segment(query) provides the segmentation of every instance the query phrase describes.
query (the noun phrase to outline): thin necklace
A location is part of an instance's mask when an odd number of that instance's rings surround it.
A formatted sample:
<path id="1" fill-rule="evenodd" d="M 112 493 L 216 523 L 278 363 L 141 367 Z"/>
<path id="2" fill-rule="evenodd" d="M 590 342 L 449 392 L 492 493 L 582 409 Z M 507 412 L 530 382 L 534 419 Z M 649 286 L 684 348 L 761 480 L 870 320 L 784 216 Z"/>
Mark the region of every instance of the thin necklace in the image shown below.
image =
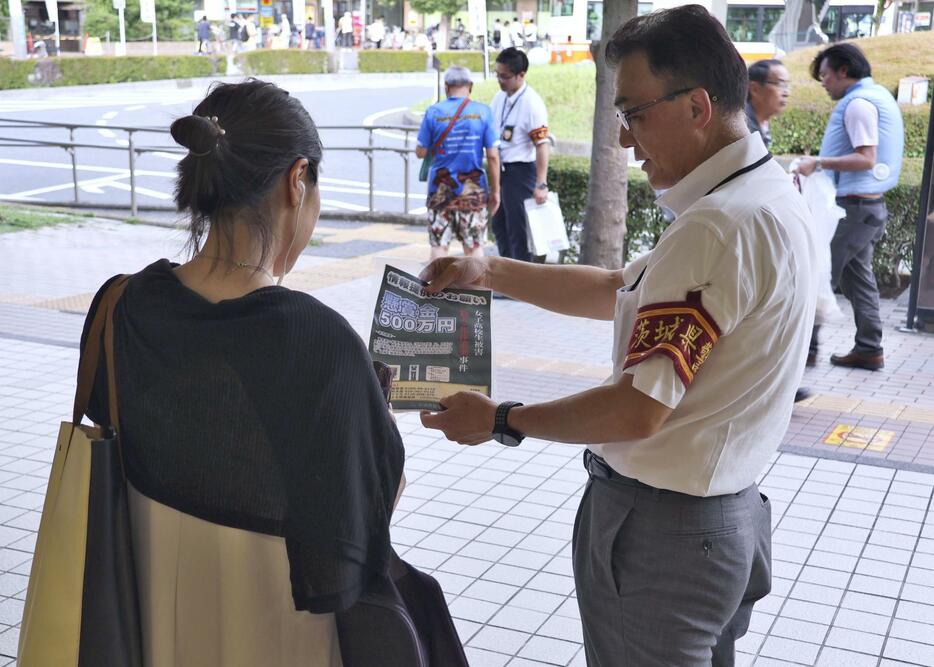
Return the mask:
<path id="1" fill-rule="evenodd" d="M 235 261 L 225 258 L 217 256 L 211 256 L 200 253 L 197 253 L 193 259 L 207 259 L 224 262 L 238 269 L 253 269 L 264 272 L 271 280 L 275 280 L 270 271 L 261 266 L 241 261 Z"/>

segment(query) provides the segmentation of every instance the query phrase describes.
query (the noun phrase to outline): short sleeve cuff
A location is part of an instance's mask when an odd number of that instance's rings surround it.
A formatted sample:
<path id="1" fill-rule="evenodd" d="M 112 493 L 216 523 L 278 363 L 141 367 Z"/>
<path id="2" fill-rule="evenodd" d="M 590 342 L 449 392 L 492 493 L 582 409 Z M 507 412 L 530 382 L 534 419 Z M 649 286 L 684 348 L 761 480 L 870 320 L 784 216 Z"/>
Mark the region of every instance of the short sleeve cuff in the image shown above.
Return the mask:
<path id="1" fill-rule="evenodd" d="M 632 376 L 632 386 L 637 390 L 671 409 L 675 409 L 684 396 L 686 390 L 681 380 L 668 359 L 664 357 L 655 357 L 635 366 L 625 369 L 624 373 Z"/>

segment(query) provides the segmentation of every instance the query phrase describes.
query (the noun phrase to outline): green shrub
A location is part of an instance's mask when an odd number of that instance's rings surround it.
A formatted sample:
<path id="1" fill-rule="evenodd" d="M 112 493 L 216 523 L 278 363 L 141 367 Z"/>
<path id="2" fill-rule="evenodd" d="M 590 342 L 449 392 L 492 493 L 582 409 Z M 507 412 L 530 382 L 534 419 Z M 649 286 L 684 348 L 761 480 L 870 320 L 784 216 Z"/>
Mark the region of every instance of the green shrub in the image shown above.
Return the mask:
<path id="1" fill-rule="evenodd" d="M 23 88 L 28 86 L 28 78 L 35 68 L 36 61 L 20 61 L 7 58 L 0 58 L 0 90 L 6 89 Z"/>
<path id="2" fill-rule="evenodd" d="M 624 242 L 624 256 L 626 262 L 654 247 L 668 223 L 661 209 L 655 205 L 656 195 L 641 170 L 630 167 L 628 177 L 628 192 L 627 230 Z M 585 213 L 590 161 L 587 157 L 554 156 L 549 163 L 548 183 L 558 195 L 570 239 L 578 239 Z M 573 246 L 566 259 L 574 261 L 578 253 Z"/>
<path id="3" fill-rule="evenodd" d="M 324 51 L 307 51 L 292 49 L 264 49 L 247 52 L 238 57 L 238 63 L 246 75 L 307 74 L 326 73 L 328 65 L 328 54 Z"/>
<path id="4" fill-rule="evenodd" d="M 483 68 L 483 56 L 482 52 L 474 51 L 438 51 L 436 55 L 440 63 L 442 73 L 450 66 L 460 66 L 467 67 L 473 73 L 480 73 L 482 76 Z M 490 52 L 490 62 L 492 63 L 495 58 L 495 53 Z"/>
<path id="5" fill-rule="evenodd" d="M 425 52 L 420 50 L 402 51 L 382 49 L 361 50 L 358 54 L 358 67 L 360 72 L 369 73 L 425 72 L 427 68 L 427 56 Z"/>
<path id="6" fill-rule="evenodd" d="M 876 246 L 873 261 L 874 272 L 880 285 L 887 286 L 899 286 L 899 274 L 904 270 L 911 271 L 917 219 L 920 204 L 922 159 L 905 159 L 899 185 L 886 193 L 885 198 L 888 211 L 888 219 L 884 236 Z"/>
<path id="7" fill-rule="evenodd" d="M 821 111 L 805 108 L 790 108 L 770 122 L 773 140 L 771 149 L 774 154 L 818 154 L 830 113 L 829 108 Z M 929 104 L 910 107 L 901 107 L 905 126 L 905 157 L 916 158 L 924 156 L 927 136 L 927 128 L 930 110 Z"/>
<path id="8" fill-rule="evenodd" d="M 77 58 L 48 58 L 40 60 L 22 61 L 0 60 L 0 88 L 26 88 L 39 85 L 64 86 L 113 83 L 201 77 L 206 77 L 226 73 L 226 60 L 198 56 L 140 56 L 112 57 L 102 56 Z"/>
<path id="9" fill-rule="evenodd" d="M 899 273 L 906 268 L 910 270 L 919 202 L 922 159 L 910 158 L 904 161 L 900 184 L 885 194 L 889 216 L 884 237 L 875 248 L 873 267 L 879 284 L 885 286 L 899 285 Z M 626 262 L 654 247 L 668 223 L 659 207 L 655 205 L 656 195 L 641 170 L 629 168 L 627 230 L 624 245 L 624 256 Z M 590 159 L 581 157 L 554 156 L 550 162 L 548 180 L 551 187 L 558 194 L 572 246 L 579 237 L 585 211 Z M 574 261 L 578 255 L 577 248 L 573 248 L 568 254 L 568 261 Z"/>

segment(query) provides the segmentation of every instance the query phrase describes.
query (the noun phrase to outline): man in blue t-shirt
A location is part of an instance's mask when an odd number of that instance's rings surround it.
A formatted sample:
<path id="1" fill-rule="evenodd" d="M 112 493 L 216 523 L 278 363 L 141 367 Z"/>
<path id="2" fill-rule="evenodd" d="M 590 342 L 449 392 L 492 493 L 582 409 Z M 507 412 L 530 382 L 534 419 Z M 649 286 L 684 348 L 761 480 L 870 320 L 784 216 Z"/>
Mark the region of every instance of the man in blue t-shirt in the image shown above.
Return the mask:
<path id="1" fill-rule="evenodd" d="M 494 214 L 500 203 L 500 164 L 497 138 L 489 106 L 469 99 L 472 83 L 469 69 L 453 65 L 445 72 L 445 91 L 447 98 L 430 107 L 425 114 L 418 135 L 416 153 L 420 159 L 432 153 L 433 157 L 428 179 L 428 194 L 429 238 L 432 259 L 446 255 L 452 238 L 462 241 L 465 255 L 483 256 L 488 216 Z M 484 151 L 488 165 L 487 174 L 483 167 Z"/>

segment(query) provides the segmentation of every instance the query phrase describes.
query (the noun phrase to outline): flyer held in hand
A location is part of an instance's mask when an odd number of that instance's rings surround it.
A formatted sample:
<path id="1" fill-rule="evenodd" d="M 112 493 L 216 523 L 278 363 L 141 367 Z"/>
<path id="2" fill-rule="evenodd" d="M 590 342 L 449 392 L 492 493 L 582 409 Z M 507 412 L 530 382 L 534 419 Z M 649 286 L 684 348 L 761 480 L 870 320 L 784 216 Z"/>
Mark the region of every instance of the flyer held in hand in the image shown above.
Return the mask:
<path id="1" fill-rule="evenodd" d="M 490 292 L 485 290 L 448 289 L 434 295 L 428 293 L 426 282 L 393 266 L 386 266 L 377 300 L 371 332 L 369 347 L 372 358 L 385 363 L 392 369 L 394 380 L 390 399 L 394 410 L 439 410 L 441 398 L 463 391 L 478 391 L 490 397 L 492 377 Z"/>

